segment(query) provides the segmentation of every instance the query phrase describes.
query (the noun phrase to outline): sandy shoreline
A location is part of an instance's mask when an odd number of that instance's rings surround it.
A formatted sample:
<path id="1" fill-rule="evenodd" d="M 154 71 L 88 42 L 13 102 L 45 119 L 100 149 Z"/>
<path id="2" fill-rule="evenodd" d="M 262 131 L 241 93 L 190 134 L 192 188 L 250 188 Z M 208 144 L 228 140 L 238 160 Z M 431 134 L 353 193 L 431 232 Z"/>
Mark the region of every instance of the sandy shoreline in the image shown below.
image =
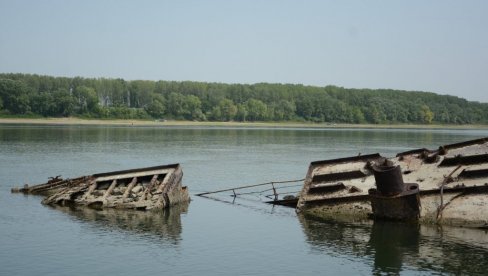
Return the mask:
<path id="1" fill-rule="evenodd" d="M 185 121 L 170 121 L 130 120 L 111 120 L 89 119 L 83 119 L 71 117 L 67 118 L 41 118 L 37 119 L 15 118 L 0 118 L 0 124 L 15 124 L 38 125 L 95 125 L 104 126 L 156 126 L 201 126 L 224 127 L 260 127 L 293 128 L 391 128 L 414 129 L 488 129 L 488 125 L 434 125 L 392 124 L 380 124 L 376 125 L 370 124 L 342 124 L 320 123 L 281 122 L 207 122 Z"/>

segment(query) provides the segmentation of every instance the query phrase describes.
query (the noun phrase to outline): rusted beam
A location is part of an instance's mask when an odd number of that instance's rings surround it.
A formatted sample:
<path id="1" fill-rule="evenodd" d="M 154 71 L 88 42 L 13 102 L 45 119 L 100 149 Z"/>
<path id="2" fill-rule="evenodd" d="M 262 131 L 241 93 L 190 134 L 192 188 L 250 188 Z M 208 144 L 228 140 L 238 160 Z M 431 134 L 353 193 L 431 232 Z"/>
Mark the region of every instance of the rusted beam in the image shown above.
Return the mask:
<path id="1" fill-rule="evenodd" d="M 464 169 L 458 176 L 458 178 L 469 179 L 479 178 L 488 177 L 488 169 Z"/>
<path id="2" fill-rule="evenodd" d="M 447 150 L 452 149 L 464 147 L 472 145 L 481 144 L 485 143 L 488 141 L 488 137 L 484 137 L 486 138 L 483 138 L 472 140 L 462 142 L 458 143 L 451 144 L 440 146 Z"/>
<path id="3" fill-rule="evenodd" d="M 367 176 L 368 175 L 359 170 L 354 170 L 356 171 L 350 171 L 333 173 L 325 174 L 318 174 L 313 176 L 312 181 L 313 183 L 328 182 L 346 180 L 361 178 L 363 178 Z"/>
<path id="4" fill-rule="evenodd" d="M 289 207 L 296 208 L 298 203 L 298 198 L 293 198 L 295 199 L 284 199 L 280 200 L 266 201 L 265 203 L 269 204 L 278 205 Z"/>
<path id="5" fill-rule="evenodd" d="M 488 154 L 478 154 L 480 155 L 458 156 L 447 158 L 446 158 L 438 165 L 441 167 L 447 166 L 464 165 L 470 165 L 477 164 L 488 163 Z"/>
<path id="6" fill-rule="evenodd" d="M 322 185 L 310 186 L 309 193 L 312 194 L 331 193 L 346 189 L 346 187 L 342 182 L 338 182 L 340 183 L 337 183 L 329 185 Z"/>
<path id="7" fill-rule="evenodd" d="M 304 202 L 306 206 L 325 205 L 329 205 L 343 203 L 359 201 L 364 201 L 369 200 L 370 196 L 368 195 L 355 195 L 357 196 L 336 197 L 328 198 L 324 198 L 309 200 Z M 473 194 L 480 193 L 488 193 L 488 182 L 487 184 L 478 186 L 457 186 L 450 188 L 446 187 L 442 190 L 444 194 L 449 193 L 463 193 L 468 194 L 475 193 Z M 420 196 L 440 194 L 440 189 L 431 189 L 427 190 L 420 190 L 419 192 Z"/>
<path id="8" fill-rule="evenodd" d="M 402 152 L 397 154 L 396 157 L 405 156 L 405 155 L 420 154 L 425 152 L 430 153 L 435 152 L 425 148 L 419 148 L 421 149 L 416 149 Z"/>
<path id="9" fill-rule="evenodd" d="M 311 165 L 315 166 L 318 165 L 327 165 L 334 164 L 351 162 L 362 161 L 368 161 L 378 159 L 383 157 L 378 153 L 375 154 L 362 155 L 351 157 L 341 158 L 328 160 L 324 160 L 311 162 Z"/>

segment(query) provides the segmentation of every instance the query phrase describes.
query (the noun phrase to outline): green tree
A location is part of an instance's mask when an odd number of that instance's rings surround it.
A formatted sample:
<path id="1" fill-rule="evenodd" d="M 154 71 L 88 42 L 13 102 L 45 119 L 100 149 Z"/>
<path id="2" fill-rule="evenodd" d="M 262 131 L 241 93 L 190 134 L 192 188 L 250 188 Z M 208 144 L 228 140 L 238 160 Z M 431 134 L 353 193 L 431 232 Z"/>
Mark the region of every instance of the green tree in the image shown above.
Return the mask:
<path id="1" fill-rule="evenodd" d="M 212 120 L 236 120 L 240 121 L 271 120 L 281 121 L 290 120 L 300 120 L 316 122 L 373 123 L 441 123 L 458 124 L 473 123 L 484 124 L 488 123 L 488 103 L 471 102 L 455 96 L 437 95 L 433 93 L 404 91 L 385 89 L 350 89 L 334 86 L 318 87 L 288 84 L 271 84 L 267 83 L 249 84 L 227 84 L 217 83 L 162 81 L 126 81 L 122 79 L 93 79 L 79 77 L 71 78 L 12 73 L 0 73 L 0 107 L 4 114 L 25 114 L 33 112 L 45 116 L 98 116 L 104 118 L 141 118 L 166 116 L 179 119 L 196 120 L 206 120 L 206 114 Z M 154 98 L 158 95 L 163 98 Z"/>
<path id="2" fill-rule="evenodd" d="M 54 108 L 53 112 L 55 116 L 61 116 L 66 117 L 70 116 L 74 113 L 76 104 L 76 101 L 67 90 L 58 90 L 54 92 L 53 93 L 53 104 L 55 108 Z"/>
<path id="3" fill-rule="evenodd" d="M 4 108 L 13 114 L 23 114 L 27 113 L 31 110 L 30 105 L 29 89 L 23 82 L 7 79 L 0 79 L 0 99 L 2 100 Z"/>
<path id="4" fill-rule="evenodd" d="M 273 110 L 270 113 L 269 117 L 276 121 L 291 120 L 294 116 L 296 111 L 296 107 L 295 104 L 289 101 L 285 100 L 279 100 L 278 102 L 274 102 L 271 106 L 268 106 L 268 110 Z"/>
<path id="5" fill-rule="evenodd" d="M 94 88 L 92 88 L 84 86 L 79 86 L 74 90 L 73 95 L 74 98 L 77 103 L 77 107 L 79 111 L 79 113 L 82 113 L 93 112 L 98 104 L 98 97 L 96 92 Z"/>
<path id="6" fill-rule="evenodd" d="M 359 107 L 354 107 L 352 110 L 353 121 L 351 122 L 356 123 L 365 123 L 365 117 L 363 113 Z"/>
<path id="7" fill-rule="evenodd" d="M 219 106 L 215 106 L 210 113 L 210 119 L 212 120 L 219 121 L 223 121 L 222 116 L 222 112 Z"/>
<path id="8" fill-rule="evenodd" d="M 48 93 L 39 93 L 41 94 L 34 95 L 32 98 L 32 103 L 31 107 L 33 112 L 37 114 L 39 114 L 46 117 L 49 116 L 57 116 L 56 111 L 56 105 L 53 98 L 52 94 Z"/>
<path id="9" fill-rule="evenodd" d="M 156 118 L 163 118 L 166 109 L 165 104 L 165 99 L 162 95 L 154 94 L 153 93 L 152 98 L 152 99 L 150 104 L 146 105 L 145 110 L 151 117 Z"/>
<path id="10" fill-rule="evenodd" d="M 427 105 L 425 105 L 425 104 L 421 106 L 421 117 L 423 122 L 428 124 L 432 123 L 433 117 L 434 119 L 434 114 Z"/>
<path id="11" fill-rule="evenodd" d="M 193 95 L 189 95 L 185 97 L 184 96 L 184 101 L 183 106 L 185 119 L 196 120 L 203 120 L 204 118 L 201 108 L 201 102 L 199 98 Z"/>
<path id="12" fill-rule="evenodd" d="M 247 108 L 245 104 L 238 104 L 237 107 L 237 112 L 235 118 L 239 121 L 246 121 L 247 119 L 248 113 Z"/>
<path id="13" fill-rule="evenodd" d="M 219 120 L 225 121 L 229 121 L 233 120 L 237 113 L 237 108 L 233 101 L 228 99 L 222 99 L 219 103 L 217 108 L 220 110 L 220 116 Z"/>
<path id="14" fill-rule="evenodd" d="M 296 111 L 297 115 L 307 120 L 312 118 L 312 116 L 315 112 L 315 101 L 313 96 L 304 94 L 305 95 L 301 95 L 301 98 L 297 100 L 296 107 Z"/>
<path id="15" fill-rule="evenodd" d="M 176 118 L 182 118 L 185 112 L 185 100 L 186 100 L 184 95 L 177 93 L 173 92 L 169 94 L 169 95 L 167 103 L 167 110 L 169 115 L 171 115 Z"/>
<path id="16" fill-rule="evenodd" d="M 264 120 L 266 119 L 267 109 L 267 108 L 266 104 L 259 100 L 253 99 L 251 99 L 246 102 L 246 106 L 248 113 L 247 119 L 251 121 L 255 121 Z"/>
<path id="17" fill-rule="evenodd" d="M 375 124 L 383 123 L 385 120 L 385 116 L 382 110 L 376 105 L 372 105 L 364 109 L 364 114 L 366 118 L 367 122 Z"/>

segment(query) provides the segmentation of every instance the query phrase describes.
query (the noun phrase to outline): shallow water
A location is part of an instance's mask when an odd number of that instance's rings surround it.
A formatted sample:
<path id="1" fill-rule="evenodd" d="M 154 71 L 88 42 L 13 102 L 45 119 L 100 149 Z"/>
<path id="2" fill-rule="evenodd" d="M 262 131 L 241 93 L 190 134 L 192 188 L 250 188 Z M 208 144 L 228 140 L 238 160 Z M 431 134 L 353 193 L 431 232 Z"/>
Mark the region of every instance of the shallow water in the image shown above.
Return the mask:
<path id="1" fill-rule="evenodd" d="M 488 136 L 488 131 L 464 130 L 294 129 L 227 128 L 43 126 L 1 125 L 0 133 L 0 275 L 71 275 L 75 274 L 142 275 L 166 274 L 171 275 L 279 275 L 399 273 L 404 274 L 484 274 L 488 267 L 488 235 L 487 231 L 457 228 L 442 228 L 398 224 L 322 221 L 296 214 L 292 209 L 239 198 L 234 201 L 226 194 L 224 202 L 192 196 L 190 205 L 159 213 L 127 211 L 54 208 L 40 205 L 41 197 L 10 194 L 10 187 L 45 182 L 49 176 L 73 177 L 101 172 L 181 162 L 184 173 L 183 183 L 188 186 L 191 194 L 225 188 L 272 181 L 303 178 L 311 161 L 378 152 L 387 156 L 419 147 L 436 148 L 440 145 Z"/>

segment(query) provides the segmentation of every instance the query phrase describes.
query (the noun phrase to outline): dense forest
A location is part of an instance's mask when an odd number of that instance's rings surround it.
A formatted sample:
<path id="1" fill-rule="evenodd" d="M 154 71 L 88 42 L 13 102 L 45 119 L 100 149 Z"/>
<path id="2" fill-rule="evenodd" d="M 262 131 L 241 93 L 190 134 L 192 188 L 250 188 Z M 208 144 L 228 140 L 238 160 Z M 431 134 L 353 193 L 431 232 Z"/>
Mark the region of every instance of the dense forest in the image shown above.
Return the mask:
<path id="1" fill-rule="evenodd" d="M 298 121 L 340 123 L 403 123 L 428 124 L 432 123 L 449 124 L 488 124 L 488 103 L 470 102 L 461 98 L 425 92 L 414 92 L 384 89 L 350 89 L 333 86 L 319 87 L 290 84 L 276 84 L 260 83 L 251 85 L 195 82 L 155 81 L 73 77 L 75 78 L 45 76 L 29 74 L 0 74 L 0 116 L 32 116 L 61 117 L 74 116 L 88 118 L 153 119 L 168 119 L 210 121 Z"/>

